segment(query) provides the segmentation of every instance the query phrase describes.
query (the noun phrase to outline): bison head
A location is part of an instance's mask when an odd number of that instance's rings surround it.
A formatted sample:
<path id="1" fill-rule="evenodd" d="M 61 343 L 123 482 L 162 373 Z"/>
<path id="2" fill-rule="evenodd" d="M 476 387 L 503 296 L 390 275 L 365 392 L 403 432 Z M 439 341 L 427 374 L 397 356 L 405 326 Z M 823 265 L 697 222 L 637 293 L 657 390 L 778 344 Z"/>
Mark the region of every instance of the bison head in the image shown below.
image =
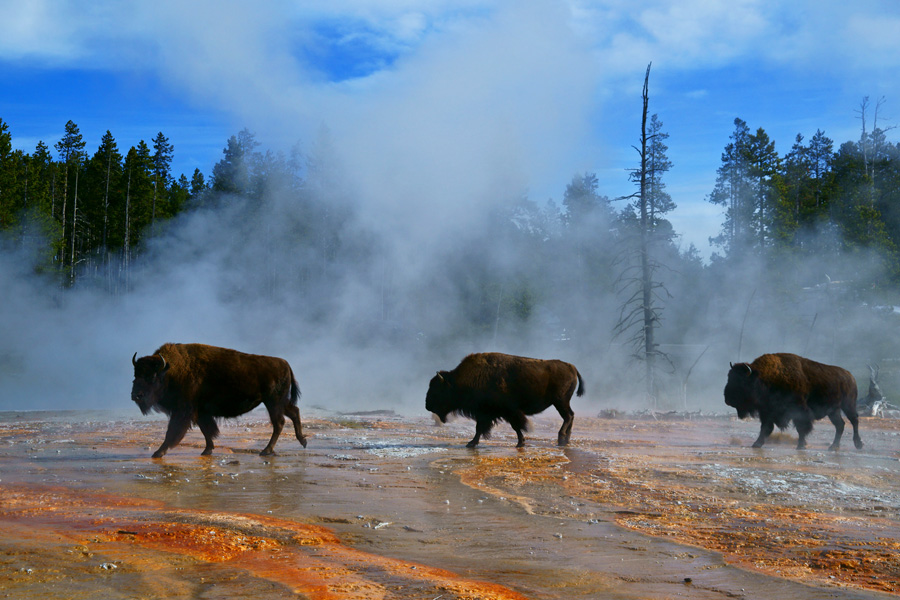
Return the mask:
<path id="1" fill-rule="evenodd" d="M 739 419 L 758 415 L 758 405 L 757 392 L 758 376 L 747 363 L 732 364 L 728 376 L 728 380 L 724 390 L 725 404 L 736 409 Z"/>
<path id="2" fill-rule="evenodd" d="M 450 374 L 446 371 L 439 371 L 430 381 L 429 388 L 426 397 L 426 410 L 432 412 L 440 419 L 442 423 L 446 423 L 448 415 L 456 409 L 453 403 L 454 394 L 452 390 L 453 386 L 450 380 Z"/>
<path id="3" fill-rule="evenodd" d="M 147 356 L 136 360 L 136 352 L 132 358 L 135 374 L 131 396 L 133 401 L 137 404 L 144 416 L 153 410 L 161 410 L 158 405 L 161 395 L 166 373 L 170 366 L 162 356 L 157 355 Z"/>

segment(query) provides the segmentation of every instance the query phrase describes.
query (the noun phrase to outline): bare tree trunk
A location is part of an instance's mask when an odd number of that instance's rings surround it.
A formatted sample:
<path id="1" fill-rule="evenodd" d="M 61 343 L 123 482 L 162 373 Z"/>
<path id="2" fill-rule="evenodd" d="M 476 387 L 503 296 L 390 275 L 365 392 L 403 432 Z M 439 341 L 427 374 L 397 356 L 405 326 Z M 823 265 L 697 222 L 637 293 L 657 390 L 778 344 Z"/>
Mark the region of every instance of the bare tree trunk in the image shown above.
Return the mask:
<path id="1" fill-rule="evenodd" d="M 654 406 L 657 401 L 654 389 L 654 358 L 655 354 L 654 331 L 654 312 L 652 308 L 652 273 L 649 254 L 650 250 L 650 227 L 648 205 L 649 197 L 647 182 L 647 145 L 648 141 L 647 130 L 647 118 L 649 98 L 648 89 L 650 66 L 648 64 L 643 89 L 643 101 L 640 154 L 641 158 L 639 199 L 641 220 L 640 237 L 641 250 L 642 296 L 645 364 L 648 395 L 654 399 Z"/>
<path id="2" fill-rule="evenodd" d="M 29 174 L 28 165 L 28 161 L 25 161 L 24 165 L 25 169 L 24 191 L 23 204 L 23 213 L 27 215 L 28 203 L 28 180 Z M 28 225 L 29 219 L 25 218 L 23 222 L 21 237 L 21 246 L 26 248 L 28 233 Z"/>
<path id="3" fill-rule="evenodd" d="M 156 207 L 157 201 L 158 179 L 158 174 L 154 180 L 154 185 L 153 183 L 154 190 L 152 202 L 151 217 L 150 231 L 151 235 L 155 235 L 155 225 Z"/>
<path id="4" fill-rule="evenodd" d="M 76 176 L 73 203 L 73 213 L 72 236 L 70 259 L 70 283 L 74 285 L 75 277 L 75 256 L 76 234 L 77 212 L 78 188 L 79 174 L 80 170 L 76 164 Z"/>
<path id="5" fill-rule="evenodd" d="M 125 226 L 123 252 L 124 290 L 128 291 L 129 266 L 130 258 L 130 193 L 131 175 L 131 169 L 129 169 L 126 191 Z"/>
<path id="6" fill-rule="evenodd" d="M 859 112 L 861 123 L 861 129 L 860 148 L 862 153 L 864 165 L 864 171 L 868 180 L 869 204 L 874 207 L 875 194 L 874 191 L 874 157 L 870 157 L 869 152 L 869 143 L 866 125 L 866 113 L 869 103 L 869 97 L 865 96 L 861 102 Z M 871 236 L 873 230 L 871 218 L 868 223 L 867 233 Z"/>
<path id="7" fill-rule="evenodd" d="M 108 236 L 108 219 L 109 197 L 109 193 L 111 170 L 111 160 L 112 152 L 108 150 L 108 158 L 104 196 L 104 208 L 102 242 L 102 247 L 104 252 L 106 251 Z"/>
<path id="8" fill-rule="evenodd" d="M 66 230 L 67 222 L 66 213 L 67 207 L 68 163 L 68 158 L 65 163 L 64 176 L 64 191 L 61 218 L 62 216 L 62 243 L 60 251 L 60 269 L 64 268 L 65 262 Z"/>

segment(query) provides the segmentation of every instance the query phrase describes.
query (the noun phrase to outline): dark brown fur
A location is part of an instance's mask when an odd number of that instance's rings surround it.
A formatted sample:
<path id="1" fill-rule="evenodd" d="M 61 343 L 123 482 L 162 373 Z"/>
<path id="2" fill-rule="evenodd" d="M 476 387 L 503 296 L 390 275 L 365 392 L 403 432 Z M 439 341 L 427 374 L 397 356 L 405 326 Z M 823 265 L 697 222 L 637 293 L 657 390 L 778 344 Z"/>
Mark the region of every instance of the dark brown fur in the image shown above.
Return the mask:
<path id="1" fill-rule="evenodd" d="M 570 403 L 573 392 L 582 397 L 584 390 L 583 380 L 577 369 L 571 364 L 557 360 L 543 360 L 496 353 L 469 354 L 453 371 L 439 371 L 431 380 L 426 398 L 426 409 L 435 413 L 443 423 L 452 412 L 476 420 L 476 434 L 467 446 L 471 448 L 477 445 L 481 436 L 488 436 L 493 426 L 500 420 L 506 420 L 517 433 L 519 447 L 524 445 L 523 431 L 528 429 L 527 416 L 539 413 L 552 405 L 557 409 L 564 422 L 558 434 L 558 444 L 562 446 L 569 442 L 574 416 Z"/>
<path id="2" fill-rule="evenodd" d="M 152 355 L 133 360 L 135 375 L 131 397 L 145 415 L 152 411 L 162 412 L 170 417 L 165 440 L 152 457 L 158 458 L 180 442 L 193 424 L 198 425 L 206 440 L 206 447 L 202 454 L 210 455 L 214 447 L 213 440 L 220 433 L 215 419 L 236 417 L 250 411 L 262 403 L 266 406 L 273 426 L 273 435 L 260 455 L 270 455 L 285 423 L 285 414 L 293 421 L 297 439 L 306 447 L 297 403 L 300 396 L 299 387 L 288 363 L 280 358 L 248 354 L 228 349 L 200 344 L 164 344 Z"/>
<path id="3" fill-rule="evenodd" d="M 813 428 L 813 421 L 828 416 L 837 430 L 830 449 L 838 450 L 844 427 L 841 411 L 847 416 L 853 427 L 855 447 L 859 449 L 864 447 L 858 432 L 857 395 L 857 384 L 852 374 L 843 368 L 820 363 L 792 354 L 763 354 L 751 363 L 732 364 L 724 392 L 726 404 L 736 409 L 739 417 L 759 416 L 761 423 L 760 433 L 752 447 L 761 447 L 776 426 L 784 430 L 792 420 L 799 435 L 798 448 L 804 448 L 806 437 Z"/>

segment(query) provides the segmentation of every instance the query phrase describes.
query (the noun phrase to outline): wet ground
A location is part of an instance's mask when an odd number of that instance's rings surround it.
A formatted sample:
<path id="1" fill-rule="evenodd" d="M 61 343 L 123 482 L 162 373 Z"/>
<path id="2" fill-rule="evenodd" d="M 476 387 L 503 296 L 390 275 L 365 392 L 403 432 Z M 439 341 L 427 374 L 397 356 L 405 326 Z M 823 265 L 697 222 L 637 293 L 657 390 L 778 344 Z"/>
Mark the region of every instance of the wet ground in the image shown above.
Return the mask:
<path id="1" fill-rule="evenodd" d="M 164 420 L 92 413 L 0 413 L 0 598 L 171 598 L 450 599 L 885 598 L 900 595 L 900 421 L 862 418 L 863 451 L 854 449 L 848 432 L 841 451 L 826 451 L 834 430 L 820 420 L 805 451 L 795 450 L 796 433 L 775 434 L 763 449 L 751 449 L 759 424 L 724 417 L 576 419 L 571 446 L 562 450 L 554 445 L 559 418 L 548 413 L 537 418 L 524 449 L 514 449 L 515 435 L 504 424 L 474 451 L 464 448 L 475 427 L 465 419 L 437 428 L 429 417 L 406 418 L 387 413 L 341 415 L 307 409 L 303 412 L 310 445 L 304 450 L 285 430 L 272 457 L 258 457 L 270 431 L 263 412 L 225 423 L 213 457 L 199 457 L 204 438 L 196 429 L 163 459 L 149 458 L 164 436 Z"/>

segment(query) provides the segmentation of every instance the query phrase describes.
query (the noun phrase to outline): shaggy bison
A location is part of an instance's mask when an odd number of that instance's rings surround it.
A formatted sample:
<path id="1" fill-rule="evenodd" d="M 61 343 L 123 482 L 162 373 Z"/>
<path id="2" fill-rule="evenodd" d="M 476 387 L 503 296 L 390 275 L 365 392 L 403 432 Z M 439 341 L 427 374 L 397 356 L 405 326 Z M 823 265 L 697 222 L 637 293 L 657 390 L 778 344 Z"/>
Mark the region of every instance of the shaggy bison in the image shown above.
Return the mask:
<path id="1" fill-rule="evenodd" d="M 784 430 L 792 420 L 799 434 L 798 449 L 806 447 L 806 437 L 813 428 L 813 421 L 828 415 L 836 430 L 830 449 L 838 450 L 845 424 L 840 414 L 842 410 L 853 426 L 853 439 L 857 449 L 864 447 L 858 432 L 857 387 L 853 374 L 842 368 L 823 364 L 792 354 L 763 354 L 751 363 L 732 364 L 724 392 L 725 404 L 736 409 L 739 417 L 759 416 L 761 423 L 760 433 L 752 447 L 760 448 L 776 426 Z"/>
<path id="2" fill-rule="evenodd" d="M 136 359 L 136 352 L 132 359 L 135 375 L 131 397 L 144 415 L 154 410 L 170 416 L 165 439 L 152 458 L 159 458 L 180 442 L 193 424 L 198 425 L 206 440 L 206 446 L 201 455 L 210 455 L 214 447 L 213 439 L 220 433 L 215 419 L 236 417 L 250 411 L 262 403 L 267 407 L 274 433 L 260 455 L 270 455 L 281 432 L 287 415 L 293 422 L 297 439 L 306 448 L 307 442 L 303 435 L 297 402 L 300 396 L 300 389 L 288 363 L 280 358 L 247 354 L 233 350 L 200 344 L 164 344 L 152 355 Z"/>
<path id="3" fill-rule="evenodd" d="M 426 398 L 426 409 L 432 412 L 444 423 L 451 412 L 476 420 L 476 434 L 466 447 L 476 447 L 482 435 L 487 437 L 493 426 L 500 420 L 506 420 L 516 432 L 518 439 L 517 448 L 524 445 L 523 431 L 527 431 L 528 423 L 527 416 L 539 413 L 552 405 L 556 408 L 564 420 L 558 435 L 558 445 L 563 446 L 569 442 L 574 416 L 569 402 L 574 392 L 581 397 L 584 392 L 583 380 L 577 369 L 571 364 L 558 360 L 544 360 L 514 356 L 498 353 L 478 353 L 467 356 L 453 371 L 440 371 L 431 379 Z"/>

